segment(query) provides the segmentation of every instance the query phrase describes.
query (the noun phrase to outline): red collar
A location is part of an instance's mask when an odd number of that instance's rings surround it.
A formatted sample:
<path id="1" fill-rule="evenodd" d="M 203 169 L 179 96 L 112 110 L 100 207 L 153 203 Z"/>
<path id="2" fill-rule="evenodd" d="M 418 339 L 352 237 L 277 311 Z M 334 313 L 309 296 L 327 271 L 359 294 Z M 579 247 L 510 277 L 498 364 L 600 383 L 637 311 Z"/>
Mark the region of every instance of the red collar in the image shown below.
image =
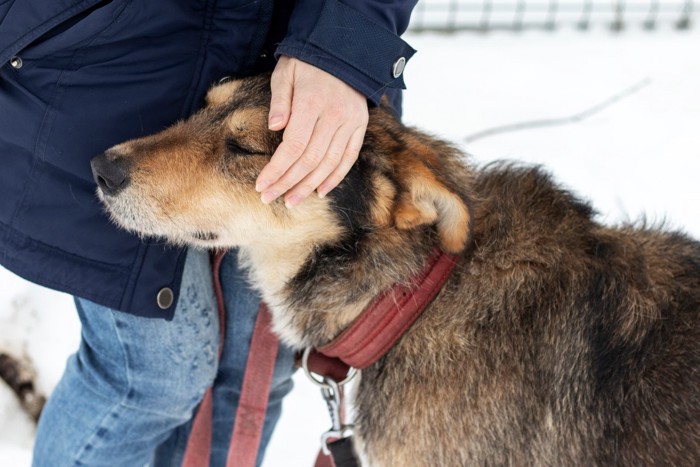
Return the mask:
<path id="1" fill-rule="evenodd" d="M 343 379 L 348 367 L 363 369 L 373 364 L 386 354 L 419 317 L 442 288 L 457 263 L 457 257 L 436 249 L 429 259 L 424 270 L 415 277 L 407 284 L 398 284 L 375 299 L 346 330 L 329 343 L 317 349 L 309 357 L 309 367 L 314 373 L 330 376 L 339 381 Z M 338 362 L 328 361 L 329 358 Z"/>

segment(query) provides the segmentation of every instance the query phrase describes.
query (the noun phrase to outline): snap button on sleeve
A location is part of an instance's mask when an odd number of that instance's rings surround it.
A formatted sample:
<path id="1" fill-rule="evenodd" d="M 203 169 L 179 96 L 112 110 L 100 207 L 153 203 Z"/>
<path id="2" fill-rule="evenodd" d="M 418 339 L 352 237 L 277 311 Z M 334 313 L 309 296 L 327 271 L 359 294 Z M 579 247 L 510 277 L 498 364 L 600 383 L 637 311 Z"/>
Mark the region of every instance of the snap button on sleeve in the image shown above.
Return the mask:
<path id="1" fill-rule="evenodd" d="M 23 62 L 21 58 L 17 56 L 15 56 L 11 58 L 9 62 L 12 67 L 17 70 L 21 69 L 23 65 Z"/>
<path id="2" fill-rule="evenodd" d="M 401 57 L 395 61 L 392 68 L 392 74 L 394 78 L 399 78 L 403 72 L 406 64 L 406 59 L 403 57 Z"/>
<path id="3" fill-rule="evenodd" d="M 172 306 L 174 299 L 174 295 L 172 289 L 166 287 L 161 289 L 158 293 L 156 298 L 157 300 L 157 304 L 160 308 L 164 310 L 169 308 Z"/>

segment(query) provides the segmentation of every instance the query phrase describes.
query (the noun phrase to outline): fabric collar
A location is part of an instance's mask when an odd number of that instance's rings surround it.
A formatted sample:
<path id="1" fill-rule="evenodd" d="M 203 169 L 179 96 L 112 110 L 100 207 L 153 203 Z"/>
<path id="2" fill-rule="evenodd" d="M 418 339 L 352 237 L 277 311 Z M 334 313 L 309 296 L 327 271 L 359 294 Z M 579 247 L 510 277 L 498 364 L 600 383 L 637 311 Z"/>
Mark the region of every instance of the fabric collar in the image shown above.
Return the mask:
<path id="1" fill-rule="evenodd" d="M 406 284 L 398 284 L 375 299 L 350 326 L 332 341 L 313 352 L 309 360 L 311 372 L 336 378 L 350 367 L 364 369 L 376 362 L 394 345 L 420 316 L 442 288 L 457 263 L 457 257 L 436 249 L 429 258 L 424 270 Z M 338 360 L 336 362 L 322 361 L 330 359 Z"/>

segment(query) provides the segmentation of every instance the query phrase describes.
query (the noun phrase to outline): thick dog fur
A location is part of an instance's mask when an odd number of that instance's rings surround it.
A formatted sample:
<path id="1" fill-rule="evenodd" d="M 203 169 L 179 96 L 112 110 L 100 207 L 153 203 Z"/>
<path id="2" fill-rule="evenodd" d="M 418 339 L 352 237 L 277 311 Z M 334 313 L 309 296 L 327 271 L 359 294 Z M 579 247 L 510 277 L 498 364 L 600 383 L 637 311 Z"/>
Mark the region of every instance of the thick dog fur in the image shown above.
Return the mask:
<path id="1" fill-rule="evenodd" d="M 679 233 L 644 227 L 609 228 L 595 222 L 592 208 L 555 184 L 543 170 L 511 164 L 496 164 L 477 170 L 466 165 L 463 155 L 445 143 L 398 123 L 386 109 L 373 109 L 362 154 L 345 181 L 324 199 L 313 196 L 295 208 L 287 209 L 281 201 L 265 206 L 254 189 L 254 180 L 281 140 L 281 134 L 267 131 L 269 76 L 223 84 L 210 90 L 205 110 L 157 135 L 117 145 L 101 157 L 128 168 L 129 178 L 118 194 L 99 193 L 116 223 L 132 231 L 208 248 L 239 247 L 253 284 L 272 308 L 275 329 L 288 344 L 298 347 L 323 345 L 345 328 L 378 293 L 416 274 L 435 245 L 460 255 L 460 261 L 444 288 L 418 321 L 387 355 L 362 373 L 356 396 L 358 447 L 366 466 L 541 465 L 545 466 L 700 465 L 700 244 Z"/>

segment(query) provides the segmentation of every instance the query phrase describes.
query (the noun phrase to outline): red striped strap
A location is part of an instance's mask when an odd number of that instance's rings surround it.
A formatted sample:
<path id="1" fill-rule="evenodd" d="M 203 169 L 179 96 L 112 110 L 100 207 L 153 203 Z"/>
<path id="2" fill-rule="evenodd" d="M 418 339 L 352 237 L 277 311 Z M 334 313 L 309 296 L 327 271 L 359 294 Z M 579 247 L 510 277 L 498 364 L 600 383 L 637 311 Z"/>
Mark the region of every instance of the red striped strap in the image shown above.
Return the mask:
<path id="1" fill-rule="evenodd" d="M 255 466 L 262 434 L 277 353 L 279 345 L 278 338 L 271 330 L 271 316 L 269 310 L 262 301 L 256 322 L 247 363 L 241 394 L 236 414 L 235 423 L 227 459 L 227 467 L 240 466 Z"/>
<path id="2" fill-rule="evenodd" d="M 182 466 L 185 467 L 201 467 L 209 464 L 212 434 L 213 396 L 211 388 L 209 388 L 206 393 L 197 411 L 190 434 L 184 456 Z"/>
<path id="3" fill-rule="evenodd" d="M 278 340 L 271 330 L 271 318 L 269 310 L 265 304 L 261 302 L 254 329 L 240 398 L 227 459 L 226 467 L 255 467 L 262 434 L 264 421 L 278 348 Z M 183 460 L 183 467 L 201 467 L 209 465 L 211 444 L 213 397 L 211 387 L 205 395 L 195 417 Z M 225 310 L 219 272 L 220 266 L 225 252 L 219 252 L 212 255 L 212 268 L 219 315 L 221 341 L 219 352 L 220 358 L 225 335 Z"/>

